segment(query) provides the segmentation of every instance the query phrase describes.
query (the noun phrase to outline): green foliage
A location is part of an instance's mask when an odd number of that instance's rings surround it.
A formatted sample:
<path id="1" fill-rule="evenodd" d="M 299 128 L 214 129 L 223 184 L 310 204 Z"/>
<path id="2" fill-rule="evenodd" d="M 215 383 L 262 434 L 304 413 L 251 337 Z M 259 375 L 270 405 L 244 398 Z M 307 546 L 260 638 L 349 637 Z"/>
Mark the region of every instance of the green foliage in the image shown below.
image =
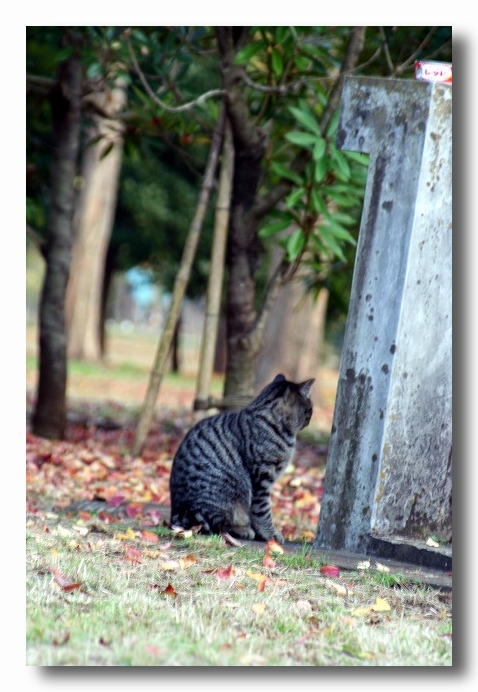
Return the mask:
<path id="1" fill-rule="evenodd" d="M 204 165 L 221 102 L 218 97 L 202 100 L 189 110 L 173 110 L 222 85 L 214 27 L 102 27 L 27 27 L 27 74 L 54 80 L 59 63 L 67 58 L 74 48 L 80 50 L 84 67 L 85 92 L 122 76 L 128 88 L 128 112 L 125 116 L 125 150 L 116 218 L 109 254 L 116 267 L 125 269 L 142 260 L 151 264 L 166 287 L 172 286 L 187 229 L 193 215 Z M 328 104 L 334 75 L 339 74 L 351 27 L 254 27 L 250 28 L 250 38 L 235 55 L 235 64 L 243 69 L 248 81 L 244 87 L 251 119 L 267 133 L 266 154 L 262 163 L 260 193 L 264 196 L 281 185 L 284 192 L 276 205 L 260 220 L 259 234 L 267 254 L 278 242 L 292 268 L 300 266 L 311 291 L 325 284 L 331 289 L 331 310 L 346 308 L 369 158 L 358 153 L 336 150 L 335 139 L 339 114 L 338 108 L 324 129 L 321 123 Z M 354 74 L 413 79 L 415 58 L 451 61 L 451 27 L 368 27 L 361 62 Z M 40 234 L 46 230 L 52 144 L 48 88 L 27 79 L 27 220 Z M 209 251 L 213 214 L 210 210 L 189 294 L 203 293 L 209 268 Z M 151 98 L 132 63 L 133 54 L 157 99 Z"/>

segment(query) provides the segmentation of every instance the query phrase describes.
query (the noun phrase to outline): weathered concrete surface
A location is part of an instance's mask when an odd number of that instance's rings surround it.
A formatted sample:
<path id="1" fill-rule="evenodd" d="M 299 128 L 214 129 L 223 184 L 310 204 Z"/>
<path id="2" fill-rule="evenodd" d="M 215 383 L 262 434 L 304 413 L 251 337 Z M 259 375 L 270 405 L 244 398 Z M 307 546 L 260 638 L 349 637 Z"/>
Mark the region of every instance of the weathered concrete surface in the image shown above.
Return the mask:
<path id="1" fill-rule="evenodd" d="M 337 143 L 341 149 L 370 153 L 370 163 L 347 322 L 319 524 L 314 546 L 365 553 L 388 537 L 403 536 L 418 540 L 433 534 L 445 540 L 451 539 L 452 346 L 451 265 L 451 117 L 452 89 L 449 85 L 399 80 L 348 78 L 345 82 Z"/>

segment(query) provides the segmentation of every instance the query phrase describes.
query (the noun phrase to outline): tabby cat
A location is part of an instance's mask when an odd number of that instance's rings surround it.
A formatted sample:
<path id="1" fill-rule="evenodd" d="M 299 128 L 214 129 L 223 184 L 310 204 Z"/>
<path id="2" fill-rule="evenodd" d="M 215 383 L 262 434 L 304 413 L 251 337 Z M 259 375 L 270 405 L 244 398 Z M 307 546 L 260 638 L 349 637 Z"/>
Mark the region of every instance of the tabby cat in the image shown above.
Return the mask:
<path id="1" fill-rule="evenodd" d="M 314 378 L 298 384 L 288 380 L 280 373 L 260 393 L 250 404 L 238 412 L 227 411 L 201 420 L 187 434 L 181 443 L 174 458 L 170 479 L 171 509 L 171 524 L 187 528 L 200 524 L 204 533 L 227 532 L 240 538 L 284 541 L 282 535 L 274 527 L 271 514 L 270 495 L 273 484 L 289 464 L 294 454 L 297 432 L 309 424 L 312 412 L 310 393 Z"/>

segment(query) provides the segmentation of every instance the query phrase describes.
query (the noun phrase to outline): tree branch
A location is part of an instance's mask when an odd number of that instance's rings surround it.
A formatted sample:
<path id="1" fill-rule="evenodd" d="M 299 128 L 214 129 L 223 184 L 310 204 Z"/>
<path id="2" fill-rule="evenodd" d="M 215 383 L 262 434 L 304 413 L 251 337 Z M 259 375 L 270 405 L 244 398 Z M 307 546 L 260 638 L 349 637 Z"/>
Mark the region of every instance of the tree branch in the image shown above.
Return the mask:
<path id="1" fill-rule="evenodd" d="M 140 67 L 133 50 L 129 37 L 126 35 L 126 42 L 129 54 L 134 68 L 145 90 L 153 101 L 163 109 L 169 112 L 177 113 L 191 110 L 196 106 L 211 98 L 224 95 L 224 91 L 221 89 L 216 89 L 206 92 L 193 101 L 174 107 L 170 106 L 160 99 L 153 91 Z"/>

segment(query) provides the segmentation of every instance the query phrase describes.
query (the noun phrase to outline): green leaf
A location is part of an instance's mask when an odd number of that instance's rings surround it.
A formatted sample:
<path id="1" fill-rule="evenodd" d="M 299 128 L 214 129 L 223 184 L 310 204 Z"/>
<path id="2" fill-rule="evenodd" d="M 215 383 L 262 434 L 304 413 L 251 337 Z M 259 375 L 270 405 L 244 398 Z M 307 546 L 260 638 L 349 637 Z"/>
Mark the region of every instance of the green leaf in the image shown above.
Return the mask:
<path id="1" fill-rule="evenodd" d="M 289 261 L 294 261 L 300 254 L 304 246 L 305 242 L 305 237 L 302 229 L 298 228 L 292 234 L 288 239 L 286 247 L 287 253 L 287 257 Z"/>
<path id="2" fill-rule="evenodd" d="M 291 225 L 291 220 L 286 218 L 272 223 L 271 223 L 263 227 L 259 230 L 259 237 L 264 238 L 269 237 L 287 228 Z"/>
<path id="3" fill-rule="evenodd" d="M 90 65 L 87 70 L 86 74 L 89 79 L 93 79 L 94 80 L 103 77 L 103 68 L 101 64 L 97 62 L 95 62 Z"/>
<path id="4" fill-rule="evenodd" d="M 313 156 L 314 160 L 318 161 L 325 156 L 326 148 L 326 143 L 324 139 L 321 138 L 317 139 L 316 137 L 313 152 Z"/>
<path id="5" fill-rule="evenodd" d="M 302 186 L 289 194 L 285 201 L 286 207 L 290 208 L 295 207 L 298 202 L 302 199 L 305 194 L 305 190 Z"/>
<path id="6" fill-rule="evenodd" d="M 327 195 L 338 204 L 347 207 L 352 207 L 357 204 L 357 200 L 351 197 L 346 195 L 335 189 L 330 185 L 327 191 Z"/>
<path id="7" fill-rule="evenodd" d="M 258 40 L 260 41 L 255 41 L 247 45 L 238 52 L 235 57 L 234 62 L 237 66 L 238 65 L 246 63 L 263 48 L 265 44 L 263 40 Z"/>
<path id="8" fill-rule="evenodd" d="M 332 160 L 336 165 L 337 171 L 347 182 L 350 178 L 351 172 L 350 167 L 348 163 L 342 153 L 333 148 L 331 155 Z"/>
<path id="9" fill-rule="evenodd" d="M 289 110 L 299 123 L 308 130 L 320 137 L 321 135 L 320 129 L 319 125 L 317 121 L 310 110 L 304 106 L 300 109 L 293 107 L 289 107 Z"/>
<path id="10" fill-rule="evenodd" d="M 285 137 L 286 139 L 294 144 L 310 149 L 316 143 L 317 139 L 314 135 L 308 133 L 296 131 L 293 131 L 286 134 Z"/>
<path id="11" fill-rule="evenodd" d="M 364 166 L 368 166 L 369 162 L 369 155 L 357 152 L 347 151 L 343 151 L 343 155 L 352 161 Z"/>
<path id="12" fill-rule="evenodd" d="M 283 69 L 283 62 L 282 55 L 279 50 L 273 49 L 272 51 L 271 58 L 272 68 L 274 72 L 277 76 L 281 76 Z"/>
<path id="13" fill-rule="evenodd" d="M 325 156 L 320 159 L 315 161 L 314 179 L 316 183 L 321 183 L 324 177 L 327 170 L 327 159 Z"/>
<path id="14" fill-rule="evenodd" d="M 333 236 L 339 239 L 347 242 L 356 247 L 356 241 L 355 239 L 348 230 L 335 221 L 335 214 L 332 214 L 328 223 L 323 227 L 330 231 Z"/>
<path id="15" fill-rule="evenodd" d="M 330 249 L 333 255 L 345 262 L 346 260 L 345 256 L 342 249 L 336 239 L 333 235 L 327 232 L 327 227 L 323 227 L 321 226 L 319 230 L 323 242 L 326 247 Z"/>
<path id="16" fill-rule="evenodd" d="M 273 162 L 271 165 L 271 170 L 281 177 L 285 178 L 293 182 L 298 185 L 302 185 L 302 180 L 300 176 L 296 173 L 278 162 Z"/>
<path id="17" fill-rule="evenodd" d="M 322 197 L 319 193 L 316 188 L 312 188 L 311 193 L 311 199 L 313 206 L 315 212 L 323 216 L 327 216 L 328 214 L 326 204 Z"/>

